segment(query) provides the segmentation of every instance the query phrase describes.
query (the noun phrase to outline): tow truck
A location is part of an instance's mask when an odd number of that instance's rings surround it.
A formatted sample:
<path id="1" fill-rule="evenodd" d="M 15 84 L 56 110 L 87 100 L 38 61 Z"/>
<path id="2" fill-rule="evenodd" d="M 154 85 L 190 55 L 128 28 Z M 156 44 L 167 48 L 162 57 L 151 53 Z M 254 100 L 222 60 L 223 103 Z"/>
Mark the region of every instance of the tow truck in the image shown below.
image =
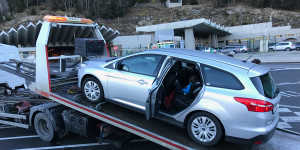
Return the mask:
<path id="1" fill-rule="evenodd" d="M 77 67 L 85 60 L 98 56 L 109 56 L 109 52 L 106 47 L 106 42 L 101 33 L 98 24 L 89 19 L 55 16 L 45 16 L 43 23 L 36 42 L 36 46 L 35 63 L 16 60 L 12 60 L 0 63 L 0 69 L 16 75 L 26 80 L 26 87 L 30 90 L 26 96 L 18 96 L 15 98 L 1 98 L 0 103 L 0 123 L 27 129 L 34 129 L 41 139 L 49 142 L 55 139 L 63 137 L 66 133 L 71 132 L 86 136 L 100 136 L 101 141 L 109 141 L 112 134 L 112 128 L 118 128 L 118 129 L 153 142 L 170 149 L 184 150 L 187 149 L 205 149 L 194 142 L 185 134 L 184 129 L 179 128 L 154 119 L 147 121 L 145 116 L 110 103 L 104 103 L 96 104 L 83 101 L 81 95 L 81 91 L 77 88 Z M 67 30 L 72 31 L 67 36 L 68 41 L 61 41 L 57 40 L 56 34 L 62 30 Z M 63 42 L 74 43 L 67 47 L 58 46 Z M 109 62 L 112 58 L 106 60 Z M 121 132 L 116 133 L 121 135 Z M 94 134 L 99 132 L 99 135 Z M 123 138 L 127 136 L 126 133 Z"/>

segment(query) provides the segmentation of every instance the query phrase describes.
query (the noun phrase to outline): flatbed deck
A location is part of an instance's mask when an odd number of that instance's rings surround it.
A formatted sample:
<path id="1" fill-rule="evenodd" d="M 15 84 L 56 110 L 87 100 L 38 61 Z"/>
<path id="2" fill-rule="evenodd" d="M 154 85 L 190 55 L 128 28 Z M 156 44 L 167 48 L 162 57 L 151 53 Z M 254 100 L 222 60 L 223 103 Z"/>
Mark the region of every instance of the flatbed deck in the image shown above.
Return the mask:
<path id="1" fill-rule="evenodd" d="M 76 86 L 76 84 L 72 84 L 64 87 L 52 89 L 51 93 L 40 92 L 40 94 L 46 96 L 51 99 L 66 106 L 70 107 L 83 113 L 110 124 L 142 137 L 149 140 L 168 148 L 173 149 L 181 149 L 179 150 L 188 149 L 196 149 L 201 150 L 206 148 L 192 141 L 188 136 L 185 129 L 177 127 L 156 119 L 146 120 L 145 115 L 119 106 L 109 102 L 102 104 L 100 110 L 96 110 L 96 104 L 87 103 L 86 101 L 82 99 L 79 93 L 67 94 L 71 86 Z"/>

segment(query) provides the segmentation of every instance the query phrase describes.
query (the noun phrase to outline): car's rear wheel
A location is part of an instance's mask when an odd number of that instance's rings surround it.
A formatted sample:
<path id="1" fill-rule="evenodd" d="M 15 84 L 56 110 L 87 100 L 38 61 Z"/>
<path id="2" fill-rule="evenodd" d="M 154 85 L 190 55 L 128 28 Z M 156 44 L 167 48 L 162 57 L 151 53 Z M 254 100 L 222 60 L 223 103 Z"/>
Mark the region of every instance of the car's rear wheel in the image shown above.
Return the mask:
<path id="1" fill-rule="evenodd" d="M 287 48 L 284 50 L 288 51 L 291 51 L 291 48 Z"/>
<path id="2" fill-rule="evenodd" d="M 81 89 L 86 100 L 90 101 L 91 102 L 97 103 L 103 100 L 104 100 L 104 92 L 103 87 L 100 82 L 99 80 L 94 77 L 88 77 L 84 79 L 82 84 Z"/>
<path id="3" fill-rule="evenodd" d="M 217 118 L 213 115 L 209 113 L 203 112 L 198 112 L 196 113 L 195 113 L 188 119 L 187 126 L 188 135 L 197 143 L 202 145 L 209 146 L 213 146 L 219 143 L 223 136 L 224 132 L 221 124 Z"/>

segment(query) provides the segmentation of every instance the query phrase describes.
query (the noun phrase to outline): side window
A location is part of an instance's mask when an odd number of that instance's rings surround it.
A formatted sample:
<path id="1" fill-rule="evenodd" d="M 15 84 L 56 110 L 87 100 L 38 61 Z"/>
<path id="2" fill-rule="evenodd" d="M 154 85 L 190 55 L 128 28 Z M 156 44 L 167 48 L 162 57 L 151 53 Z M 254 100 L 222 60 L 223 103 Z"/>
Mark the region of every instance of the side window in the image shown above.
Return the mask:
<path id="1" fill-rule="evenodd" d="M 202 70 L 204 75 L 205 81 L 207 86 L 211 86 L 216 87 L 230 89 L 236 90 L 240 90 L 244 89 L 243 85 L 240 82 L 235 76 L 228 72 L 212 67 L 204 65 L 202 65 Z"/>
<path id="2" fill-rule="evenodd" d="M 156 76 L 158 73 L 165 56 L 159 55 L 140 55 L 136 56 L 130 57 L 120 61 L 118 64 L 117 69 L 120 70 L 134 73 L 152 76 Z"/>

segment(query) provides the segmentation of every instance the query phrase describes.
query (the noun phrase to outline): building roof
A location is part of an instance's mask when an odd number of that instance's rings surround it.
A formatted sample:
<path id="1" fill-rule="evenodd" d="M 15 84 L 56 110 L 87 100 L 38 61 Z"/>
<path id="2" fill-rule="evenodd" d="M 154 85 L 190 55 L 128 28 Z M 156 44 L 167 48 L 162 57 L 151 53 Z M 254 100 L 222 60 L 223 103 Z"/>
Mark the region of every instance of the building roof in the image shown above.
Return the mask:
<path id="1" fill-rule="evenodd" d="M 180 21 L 168 23 L 159 24 L 146 26 L 136 27 L 136 32 L 153 32 L 161 30 L 169 30 L 167 29 L 181 30 L 187 28 L 193 28 L 195 32 L 205 33 L 210 34 L 208 33 L 213 33 L 221 35 L 227 35 L 231 33 L 224 27 L 209 20 L 204 18 L 199 18 L 201 19 L 196 19 Z"/>

